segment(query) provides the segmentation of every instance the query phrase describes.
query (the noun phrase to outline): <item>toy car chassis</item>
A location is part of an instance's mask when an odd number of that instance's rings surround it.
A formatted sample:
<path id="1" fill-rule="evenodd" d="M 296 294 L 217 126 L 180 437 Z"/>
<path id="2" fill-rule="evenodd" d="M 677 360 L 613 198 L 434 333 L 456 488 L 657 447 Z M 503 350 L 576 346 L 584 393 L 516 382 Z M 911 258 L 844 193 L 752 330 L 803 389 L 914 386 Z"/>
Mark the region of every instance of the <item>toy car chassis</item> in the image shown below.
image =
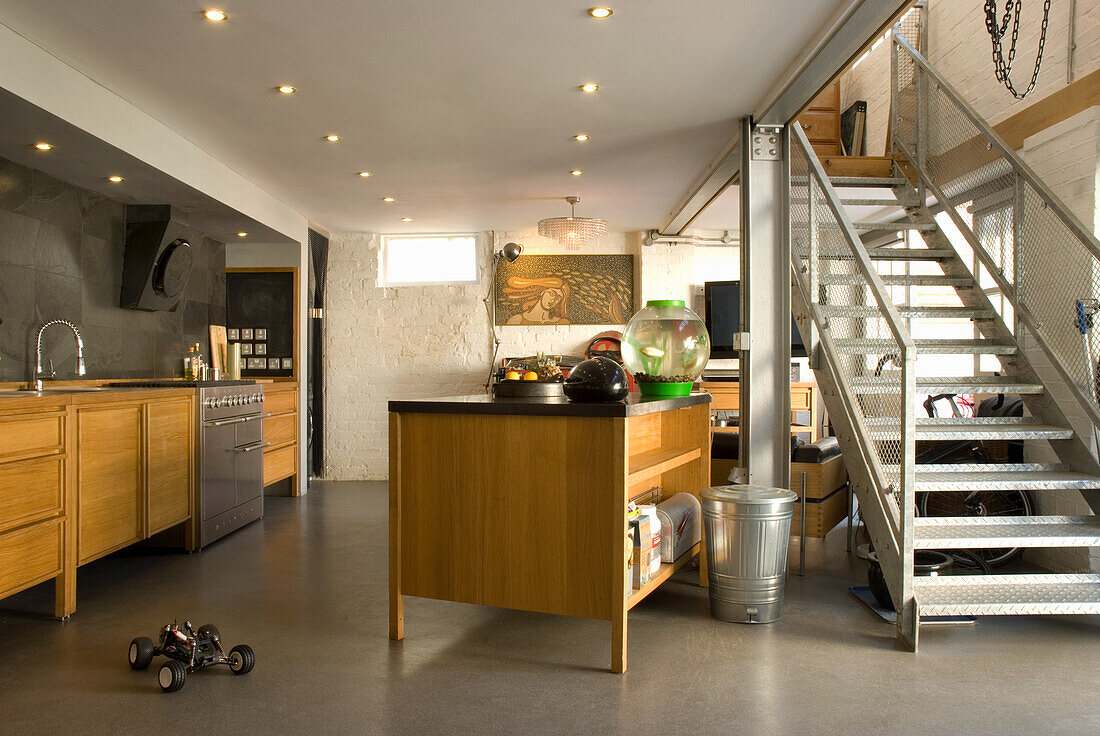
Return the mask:
<path id="1" fill-rule="evenodd" d="M 157 646 L 149 637 L 139 637 L 132 640 L 129 650 L 129 664 L 133 670 L 146 670 L 156 656 L 168 657 L 158 672 L 158 683 L 164 692 L 174 692 L 182 688 L 186 680 L 187 673 L 217 665 L 227 665 L 235 676 L 246 674 L 253 669 L 255 662 L 254 652 L 250 646 L 243 644 L 235 646 L 227 653 L 223 650 L 219 630 L 212 624 L 203 625 L 196 631 L 188 620 L 181 624 L 174 622 L 165 626 L 162 631 Z"/>

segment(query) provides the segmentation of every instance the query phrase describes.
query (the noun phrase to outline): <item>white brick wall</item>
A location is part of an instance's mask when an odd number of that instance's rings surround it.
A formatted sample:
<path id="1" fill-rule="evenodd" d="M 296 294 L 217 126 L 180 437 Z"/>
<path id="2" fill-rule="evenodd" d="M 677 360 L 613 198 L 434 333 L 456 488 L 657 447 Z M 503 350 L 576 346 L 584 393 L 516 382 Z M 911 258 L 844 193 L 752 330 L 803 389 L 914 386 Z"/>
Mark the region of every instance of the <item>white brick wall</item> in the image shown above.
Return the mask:
<path id="1" fill-rule="evenodd" d="M 525 254 L 562 253 L 557 244 L 529 233 L 486 235 L 482 240 L 480 267 L 482 282 L 476 285 L 385 288 L 378 286 L 379 235 L 361 233 L 335 233 L 330 238 L 326 312 L 326 479 L 385 479 L 388 473 L 388 400 L 477 393 L 482 392 L 492 350 L 483 300 L 489 285 L 490 243 L 495 240 L 495 250 L 512 239 L 524 243 Z M 683 298 L 690 302 L 695 271 L 693 246 L 642 246 L 640 233 L 611 234 L 599 248 L 586 248 L 584 253 L 635 254 L 636 299 Z M 590 338 L 600 331 L 623 326 L 570 325 L 566 326 L 509 326 L 497 328 L 501 339 L 500 356 L 532 354 L 537 351 L 581 355 Z M 708 263 L 738 260 L 738 249 L 730 248 L 718 257 L 708 248 Z"/>

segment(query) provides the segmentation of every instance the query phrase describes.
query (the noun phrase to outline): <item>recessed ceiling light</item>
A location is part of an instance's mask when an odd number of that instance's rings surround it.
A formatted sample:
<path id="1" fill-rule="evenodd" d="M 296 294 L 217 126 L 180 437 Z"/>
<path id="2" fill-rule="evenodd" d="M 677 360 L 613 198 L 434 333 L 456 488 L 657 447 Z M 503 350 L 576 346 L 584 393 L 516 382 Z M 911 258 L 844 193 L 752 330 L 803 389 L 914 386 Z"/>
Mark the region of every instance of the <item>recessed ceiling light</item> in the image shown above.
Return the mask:
<path id="1" fill-rule="evenodd" d="M 403 222 L 410 222 L 414 219 L 410 217 L 404 217 L 400 219 Z"/>
<path id="2" fill-rule="evenodd" d="M 246 232 L 239 232 L 238 231 L 237 236 L 242 238 L 247 236 L 249 234 Z"/>
<path id="3" fill-rule="evenodd" d="M 35 143 L 35 148 L 39 150 L 46 151 L 50 150 L 54 147 L 51 144 L 43 142 Z"/>
<path id="4" fill-rule="evenodd" d="M 588 93 L 592 93 L 598 90 L 599 86 L 595 83 L 590 82 L 580 85 L 579 89 L 584 92 Z"/>
<path id="5" fill-rule="evenodd" d="M 593 7 L 586 12 L 592 17 L 598 19 L 604 19 L 610 17 L 613 13 L 612 9 L 605 7 Z"/>
<path id="6" fill-rule="evenodd" d="M 583 133 L 582 134 L 578 134 L 574 136 L 574 140 L 580 142 L 585 142 L 589 140 L 589 136 Z"/>
<path id="7" fill-rule="evenodd" d="M 108 177 L 108 181 L 115 183 L 121 183 L 124 179 L 122 176 L 114 175 Z"/>
<path id="8" fill-rule="evenodd" d="M 289 85 L 282 85 L 277 87 L 277 91 L 283 94 L 289 95 L 296 92 L 296 87 Z"/>
<path id="9" fill-rule="evenodd" d="M 325 140 L 332 142 L 337 142 L 340 140 L 340 136 L 335 134 L 330 134 L 325 137 Z"/>
<path id="10" fill-rule="evenodd" d="M 570 173 L 574 176 L 579 176 L 583 174 L 583 170 L 572 170 Z"/>
<path id="11" fill-rule="evenodd" d="M 396 198 L 391 196 L 387 196 L 382 198 L 382 201 L 389 203 L 395 202 Z"/>
<path id="12" fill-rule="evenodd" d="M 224 11 L 216 9 L 211 9 L 203 11 L 203 16 L 210 21 L 219 22 L 226 20 L 229 16 Z"/>
<path id="13" fill-rule="evenodd" d="M 358 171 L 358 176 L 365 178 L 369 177 L 373 174 L 369 171 L 360 171 L 359 173 Z"/>

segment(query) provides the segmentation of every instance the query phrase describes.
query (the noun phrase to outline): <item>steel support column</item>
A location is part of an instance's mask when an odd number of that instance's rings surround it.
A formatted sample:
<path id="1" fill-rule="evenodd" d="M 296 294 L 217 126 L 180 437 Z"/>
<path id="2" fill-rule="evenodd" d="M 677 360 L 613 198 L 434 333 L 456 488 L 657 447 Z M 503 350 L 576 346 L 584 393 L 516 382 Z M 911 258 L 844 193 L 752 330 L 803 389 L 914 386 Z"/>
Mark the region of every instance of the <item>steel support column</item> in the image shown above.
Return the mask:
<path id="1" fill-rule="evenodd" d="M 790 367 L 791 323 L 789 192 L 789 140 L 787 126 L 754 126 L 747 117 L 741 124 L 741 263 L 740 441 L 740 456 L 749 483 L 788 488 L 790 471 Z"/>

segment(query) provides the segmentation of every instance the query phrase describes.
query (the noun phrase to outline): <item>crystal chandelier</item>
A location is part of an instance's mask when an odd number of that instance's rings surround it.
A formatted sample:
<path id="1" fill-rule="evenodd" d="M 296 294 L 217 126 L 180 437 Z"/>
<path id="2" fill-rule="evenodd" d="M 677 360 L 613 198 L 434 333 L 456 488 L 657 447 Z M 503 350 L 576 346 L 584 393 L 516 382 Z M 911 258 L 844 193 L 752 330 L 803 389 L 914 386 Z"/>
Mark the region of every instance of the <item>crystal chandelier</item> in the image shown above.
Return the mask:
<path id="1" fill-rule="evenodd" d="M 567 217 L 558 217 L 542 219 L 538 224 L 538 234 L 543 237 L 548 237 L 567 247 L 577 247 L 598 242 L 600 237 L 607 234 L 608 228 L 606 221 L 600 219 L 575 216 L 575 206 L 581 201 L 579 196 L 570 196 L 564 198 L 571 206 L 571 215 Z"/>

